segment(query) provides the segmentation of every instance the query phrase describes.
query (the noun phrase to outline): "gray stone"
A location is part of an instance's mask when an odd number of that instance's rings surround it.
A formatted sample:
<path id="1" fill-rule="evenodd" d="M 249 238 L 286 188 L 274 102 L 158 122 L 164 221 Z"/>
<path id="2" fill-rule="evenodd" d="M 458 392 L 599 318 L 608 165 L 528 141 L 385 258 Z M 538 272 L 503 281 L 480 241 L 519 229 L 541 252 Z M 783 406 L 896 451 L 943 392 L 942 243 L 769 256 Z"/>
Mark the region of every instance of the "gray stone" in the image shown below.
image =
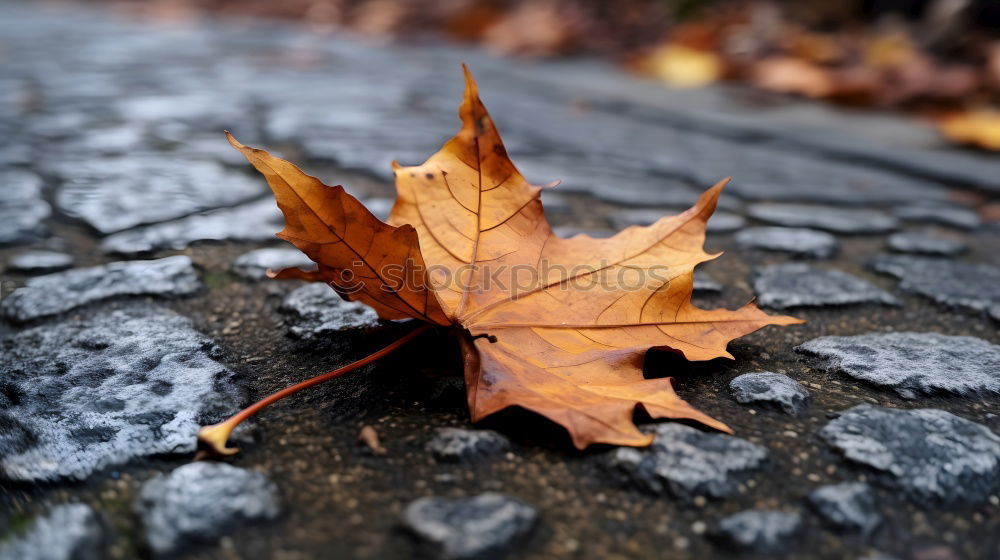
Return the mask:
<path id="1" fill-rule="evenodd" d="M 687 208 L 697 201 L 701 193 L 682 180 L 650 176 L 624 165 L 617 159 L 613 162 L 588 163 L 581 158 L 562 158 L 554 153 L 541 157 L 536 153 L 513 153 L 513 158 L 518 167 L 527 178 L 536 184 L 545 183 L 557 178 L 561 180 L 558 190 L 562 192 L 585 193 L 604 201 L 620 205 L 648 208 L 658 206 Z M 657 213 L 649 222 L 677 212 L 665 210 L 644 211 L 641 221 L 646 221 L 648 216 Z M 505 133 L 506 144 L 513 146 Z"/>
<path id="2" fill-rule="evenodd" d="M 453 462 L 472 461 L 487 458 L 507 451 L 510 447 L 510 442 L 506 437 L 497 432 L 489 430 L 479 430 L 448 427 L 437 429 L 433 438 L 427 443 L 427 448 L 438 461 L 447 462 Z"/>
<path id="3" fill-rule="evenodd" d="M 878 255 L 871 261 L 870 266 L 876 271 L 894 276 L 900 280 L 899 287 L 903 291 L 920 294 L 946 306 L 966 309 L 977 312 L 986 312 L 991 306 L 1000 305 L 1000 268 L 984 264 L 959 262 L 947 259 L 901 255 Z"/>
<path id="4" fill-rule="evenodd" d="M 86 304 L 115 297 L 145 295 L 168 296 L 193 294 L 202 287 L 190 258 L 186 256 L 174 256 L 156 260 L 142 261 L 122 261 L 94 267 L 74 269 L 29 279 L 23 287 L 17 289 L 0 304 L 3 316 L 14 321 L 25 321 L 64 312 Z"/>
<path id="5" fill-rule="evenodd" d="M 134 308 L 25 330 L 2 340 L 0 359 L 0 384 L 7 395 L 16 395 L 0 407 L 0 471 L 7 479 L 29 481 L 84 478 L 96 470 L 152 455 L 191 452 L 195 447 L 195 435 L 200 426 L 216 422 L 231 414 L 242 399 L 232 372 L 217 361 L 221 352 L 210 340 L 193 329 L 191 321 L 166 310 Z"/>
<path id="6" fill-rule="evenodd" d="M 48 513 L 35 519 L 27 531 L 6 542 L 0 542 L 0 560 L 102 560 L 107 557 L 106 548 L 106 532 L 100 516 L 88 505 L 77 503 L 60 505 L 52 508 Z"/>
<path id="7" fill-rule="evenodd" d="M 275 519 L 281 512 L 281 503 L 276 485 L 263 474 L 219 462 L 202 461 L 184 465 L 165 475 L 159 475 L 143 484 L 135 508 L 144 525 L 149 546 L 156 555 L 163 555 L 180 550 L 192 542 L 209 542 L 249 523 Z"/>
<path id="8" fill-rule="evenodd" d="M 1000 192 L 996 159 L 987 153 L 977 153 L 971 150 L 942 149 L 935 147 L 936 138 L 917 138 L 934 134 L 933 127 L 911 127 L 905 124 L 905 128 L 891 134 L 894 140 L 885 144 L 859 140 L 855 135 L 834 135 L 824 126 L 805 133 L 795 132 L 794 144 L 808 143 L 815 148 L 838 158 L 847 159 L 852 162 L 867 162 L 889 170 L 899 170 L 906 174 L 897 176 L 904 180 L 914 176 L 928 177 L 945 184 L 969 185 L 994 192 Z M 920 198 L 936 197 L 947 200 L 947 192 L 942 189 L 925 189 L 930 193 Z M 866 115 L 860 122 L 865 131 L 870 133 L 874 127 L 870 116 Z M 922 187 L 928 183 L 919 182 Z M 905 198 L 901 201 L 912 201 Z"/>
<path id="9" fill-rule="evenodd" d="M 597 239 L 611 238 L 616 232 L 609 230 L 593 228 L 584 228 L 573 226 L 557 226 L 553 228 L 553 233 L 558 237 L 566 239 L 581 235 L 588 236 Z"/>
<path id="10" fill-rule="evenodd" d="M 264 199 L 259 201 L 219 210 L 189 216 L 181 219 L 138 228 L 110 235 L 101 242 L 101 250 L 106 253 L 133 254 L 147 253 L 165 249 L 181 250 L 196 242 L 207 241 L 273 241 L 276 231 L 282 227 L 283 218 L 273 199 Z"/>
<path id="11" fill-rule="evenodd" d="M 888 246 L 893 252 L 945 256 L 952 256 L 964 252 L 967 248 L 967 244 L 962 240 L 919 232 L 902 232 L 891 235 L 888 240 Z"/>
<path id="12" fill-rule="evenodd" d="M 533 506 L 515 498 L 493 493 L 486 493 L 471 498 L 451 499 L 432 497 L 421 498 L 409 504 L 403 512 L 402 521 L 407 528 L 433 548 L 439 557 L 456 560 L 495 557 L 508 553 L 521 541 L 526 538 L 538 522 L 539 514 Z"/>
<path id="13" fill-rule="evenodd" d="M 822 358 L 824 367 L 876 385 L 891 388 L 905 398 L 914 398 L 919 394 L 929 395 L 943 392 L 965 395 L 988 393 L 1000 393 L 1000 347 L 981 339 L 967 336 L 949 336 L 936 333 L 894 332 L 890 333 L 869 333 L 852 336 L 830 336 L 813 339 L 797 347 L 797 351 Z"/>
<path id="14" fill-rule="evenodd" d="M 812 156 L 801 150 L 790 150 L 767 146 L 751 146 L 744 142 L 745 150 L 734 150 L 727 146 L 718 152 L 715 165 L 718 170 L 728 169 L 735 179 L 728 190 L 750 200 L 825 203 L 855 206 L 893 204 L 915 200 L 940 200 L 947 195 L 937 184 L 882 170 L 847 164 L 818 155 Z"/>
<path id="15" fill-rule="evenodd" d="M 3 195 L 0 199 L 0 245 L 30 243 L 48 234 L 48 229 L 45 222 L 51 214 L 51 208 L 42 196 L 42 181 L 36 174 L 19 171 L 7 171 L 0 173 L 0 187 L 3 191 Z"/>
<path id="16" fill-rule="evenodd" d="M 728 435 L 702 432 L 694 428 L 676 423 L 665 423 L 654 426 L 655 439 L 650 447 L 644 448 L 621 447 L 608 454 L 607 469 L 615 477 L 645 492 L 653 494 L 669 494 L 681 499 L 690 500 L 697 496 L 720 498 L 735 494 L 747 476 L 762 466 L 769 453 L 765 447 Z"/>
<path id="17" fill-rule="evenodd" d="M 756 227 L 743 230 L 736 234 L 735 239 L 736 243 L 745 248 L 784 252 L 799 256 L 815 258 L 830 258 L 835 254 L 838 248 L 838 243 L 835 237 L 829 233 L 803 228 L 769 227 Z"/>
<path id="18" fill-rule="evenodd" d="M 626 209 L 610 215 L 609 220 L 616 229 L 623 229 L 632 225 L 648 226 L 665 216 L 676 215 L 676 211 L 650 209 Z M 722 233 L 732 232 L 745 226 L 746 221 L 741 215 L 723 211 L 716 211 L 709 220 L 706 227 L 707 232 Z"/>
<path id="19" fill-rule="evenodd" d="M 781 410 L 787 414 L 794 415 L 802 414 L 808 407 L 810 395 L 804 387 L 793 379 L 783 374 L 768 372 L 756 372 L 739 375 L 729 383 L 729 391 L 735 400 L 740 403 L 758 403 Z"/>
<path id="20" fill-rule="evenodd" d="M 51 170 L 64 181 L 57 193 L 56 202 L 60 210 L 71 216 L 78 217 L 102 234 L 110 234 L 140 225 L 176 219 L 199 211 L 230 206 L 261 195 L 264 191 L 264 181 L 245 174 L 229 171 L 215 161 L 175 159 L 160 154 L 65 161 L 55 165 Z"/>
<path id="21" fill-rule="evenodd" d="M 979 217 L 974 211 L 965 208 L 943 205 L 912 204 L 898 207 L 893 210 L 894 215 L 903 220 L 910 221 L 936 223 L 961 229 L 971 230 L 980 227 L 981 221 Z"/>
<path id="22" fill-rule="evenodd" d="M 286 297 L 280 309 L 288 314 L 291 334 L 298 338 L 309 340 L 344 331 L 377 328 L 380 324 L 376 312 L 370 307 L 359 302 L 344 301 L 331 287 L 323 283 L 312 283 L 295 290 Z"/>
<path id="23" fill-rule="evenodd" d="M 820 431 L 820 437 L 851 461 L 871 469 L 877 474 L 877 480 L 891 487 L 898 488 L 913 501 L 926 506 L 956 506 L 982 503 L 1000 488 L 1000 438 L 985 426 L 937 409 L 898 410 L 865 404 L 844 411 Z"/>
<path id="24" fill-rule="evenodd" d="M 864 280 L 835 269 L 822 269 L 799 263 L 789 263 L 765 267 L 757 271 L 752 283 L 761 306 L 781 309 L 793 307 L 814 306 L 832 306 L 867 303 L 898 305 L 899 301 L 895 297 Z"/>
<path id="25" fill-rule="evenodd" d="M 797 513 L 790 513 L 774 510 L 746 510 L 723 518 L 719 522 L 716 537 L 727 544 L 739 549 L 761 553 L 777 553 L 786 552 L 794 543 L 793 538 L 801 527 L 801 516 Z"/>
<path id="26" fill-rule="evenodd" d="M 676 212 L 668 210 L 644 208 L 630 208 L 613 213 L 609 215 L 608 220 L 613 227 L 620 230 L 634 225 L 647 226 L 666 216 L 676 214 Z"/>
<path id="27" fill-rule="evenodd" d="M 553 215 L 557 214 L 564 215 L 571 215 L 574 209 L 564 194 L 547 187 L 541 194 L 544 210 L 546 215 Z"/>
<path id="28" fill-rule="evenodd" d="M 72 267 L 74 263 L 74 257 L 68 254 L 49 251 L 31 251 L 16 255 L 8 262 L 7 269 L 10 272 L 15 272 L 33 274 L 51 272 L 62 270 Z"/>
<path id="29" fill-rule="evenodd" d="M 847 234 L 865 234 L 890 232 L 898 228 L 898 220 L 879 211 L 863 209 L 848 209 L 820 206 L 795 204 L 761 203 L 752 205 L 748 209 L 749 216 L 755 219 L 782 226 L 812 228 Z"/>
<path id="30" fill-rule="evenodd" d="M 720 283 L 706 273 L 696 269 L 694 275 L 692 288 L 694 292 L 703 294 L 718 294 L 722 292 L 724 288 L 721 283 Z"/>
<path id="31" fill-rule="evenodd" d="M 746 226 L 746 220 L 743 216 L 729 212 L 721 211 L 716 211 L 709 220 L 706 227 L 707 233 L 727 233 L 735 231 Z"/>
<path id="32" fill-rule="evenodd" d="M 882 516 L 877 507 L 874 494 L 870 486 L 863 483 L 843 483 L 819 487 L 809 494 L 809 502 L 813 509 L 829 524 L 843 531 L 858 532 L 867 535 L 874 531 L 882 521 Z"/>
<path id="33" fill-rule="evenodd" d="M 315 270 L 317 265 L 298 249 L 278 248 L 266 248 L 251 251 L 242 255 L 235 260 L 232 268 L 235 273 L 245 278 L 253 280 L 260 280 L 265 279 L 267 270 L 279 271 L 285 268 L 300 268 L 304 270 Z"/>

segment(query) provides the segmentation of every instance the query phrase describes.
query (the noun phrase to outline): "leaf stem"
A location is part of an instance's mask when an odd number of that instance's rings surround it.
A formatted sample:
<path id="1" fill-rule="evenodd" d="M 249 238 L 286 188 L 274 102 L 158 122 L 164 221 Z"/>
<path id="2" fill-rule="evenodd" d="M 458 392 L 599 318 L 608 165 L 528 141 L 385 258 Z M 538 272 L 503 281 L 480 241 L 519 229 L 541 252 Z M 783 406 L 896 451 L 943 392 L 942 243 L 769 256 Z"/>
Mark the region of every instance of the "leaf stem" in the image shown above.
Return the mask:
<path id="1" fill-rule="evenodd" d="M 235 427 L 267 406 L 310 387 L 336 378 L 376 361 L 394 351 L 434 326 L 430 324 L 424 324 L 383 348 L 361 359 L 342 367 L 314 377 L 283 389 L 268 396 L 247 407 L 221 423 L 203 427 L 199 431 L 197 437 L 199 451 L 194 460 L 237 454 L 240 449 L 225 446 L 229 436 Z"/>

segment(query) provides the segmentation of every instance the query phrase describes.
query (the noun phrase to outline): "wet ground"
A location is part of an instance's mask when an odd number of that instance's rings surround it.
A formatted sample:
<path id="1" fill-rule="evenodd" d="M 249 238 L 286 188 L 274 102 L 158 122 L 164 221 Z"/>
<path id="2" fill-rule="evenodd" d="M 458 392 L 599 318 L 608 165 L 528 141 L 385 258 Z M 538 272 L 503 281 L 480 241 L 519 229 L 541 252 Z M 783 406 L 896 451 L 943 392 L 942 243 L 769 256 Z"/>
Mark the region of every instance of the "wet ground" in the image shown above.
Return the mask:
<path id="1" fill-rule="evenodd" d="M 938 147 L 918 129 L 873 118 L 871 135 L 857 115 L 840 119 L 819 107 L 802 115 L 808 131 L 827 121 L 836 132 L 810 144 L 794 126 L 794 113 L 768 99 L 764 109 L 714 90 L 688 111 L 665 102 L 683 99 L 593 63 L 535 65 L 492 59 L 464 48 L 435 45 L 404 47 L 367 46 L 357 38 L 310 36 L 291 28 L 219 22 L 172 28 L 121 22 L 98 12 L 48 12 L 20 6 L 0 23 L 3 172 L 26 172 L 42 179 L 41 198 L 53 212 L 0 249 L 0 262 L 36 248 L 73 255 L 76 267 L 179 254 L 191 256 L 203 286 L 194 297 L 113 296 L 54 316 L 0 324 L 3 336 L 117 309 L 163 305 L 187 318 L 223 351 L 217 360 L 235 372 L 247 404 L 280 388 L 367 355 L 412 327 L 390 325 L 306 341 L 292 338 L 281 302 L 299 282 L 250 281 L 232 272 L 233 260 L 254 248 L 283 246 L 266 238 L 278 228 L 262 220 L 264 234 L 251 240 L 225 224 L 205 242 L 175 232 L 173 247 L 113 254 L 101 251 L 101 240 L 146 228 L 269 196 L 247 165 L 232 157 L 219 130 L 230 127 L 242 141 L 277 150 L 331 183 L 342 183 L 366 201 L 392 197 L 386 173 L 393 157 L 412 164 L 431 154 L 458 124 L 453 115 L 461 85 L 457 59 L 468 59 L 514 159 L 538 183 L 563 176 L 565 193 L 548 212 L 553 225 L 596 233 L 613 229 L 609 219 L 631 206 L 675 210 L 718 177 L 736 177 L 721 207 L 753 226 L 774 225 L 748 217 L 756 203 L 801 202 L 824 208 L 874 209 L 887 216 L 915 203 L 977 217 L 974 226 L 903 219 L 889 229 L 932 232 L 968 243 L 968 252 L 940 260 L 1000 266 L 1000 228 L 995 221 L 1000 175 L 997 160 Z M 766 556 L 805 558 L 994 558 L 1000 551 L 1000 500 L 997 487 L 957 507 L 919 504 L 901 494 L 891 476 L 847 461 L 817 434 L 839 412 L 864 402 L 899 409 L 940 408 L 1000 433 L 1000 400 L 995 389 L 902 397 L 891 388 L 863 383 L 792 350 L 817 336 L 906 331 L 967 335 L 999 344 L 996 286 L 985 286 L 950 306 L 899 289 L 897 279 L 871 271 L 867 262 L 886 251 L 888 233 L 835 234 L 839 249 L 834 259 L 802 262 L 848 273 L 894 295 L 902 305 L 816 303 L 783 311 L 808 320 L 804 326 L 765 329 L 730 344 L 735 359 L 690 364 L 666 352 L 649 352 L 646 376 L 674 376 L 679 396 L 771 452 L 764 468 L 740 480 L 739 492 L 726 498 L 688 501 L 643 492 L 607 472 L 608 446 L 576 451 L 560 428 L 521 410 L 505 411 L 476 427 L 500 431 L 513 442 L 507 453 L 466 463 L 440 464 L 424 447 L 440 426 L 469 427 L 457 345 L 447 334 L 427 335 L 376 365 L 273 406 L 259 416 L 231 464 L 265 474 L 279 487 L 283 513 L 274 521 L 238 526 L 207 542 L 179 548 L 184 558 L 408 558 L 421 548 L 399 520 L 405 507 L 420 496 L 465 497 L 492 491 L 514 496 L 536 507 L 541 521 L 525 541 L 503 548 L 516 558 L 752 557 L 756 552 L 725 547 L 710 536 L 721 518 L 751 508 L 800 512 L 803 528 Z M 192 452 L 141 457 L 99 469 L 82 479 L 3 480 L 0 485 L 0 539 L 14 540 L 54 505 L 83 501 L 104 517 L 110 558 L 150 556 L 133 504 L 144 481 L 190 462 Z M 708 249 L 727 251 L 703 271 L 724 287 L 721 293 L 697 293 L 694 300 L 703 307 L 736 307 L 755 297 L 754 271 L 795 259 L 784 253 L 739 247 L 730 231 L 709 233 Z M 804 499 L 816 487 L 847 481 L 870 482 L 884 522 L 870 535 L 838 531 L 811 512 Z M 727 386 L 736 375 L 759 370 L 787 374 L 811 392 L 811 405 L 799 418 L 731 399 Z M 178 179 L 143 162 L 148 155 L 174 166 L 206 160 L 212 169 Z M 356 441 L 361 426 L 374 426 L 387 453 L 378 455 Z M 105 232 L 100 227 L 136 207 L 148 210 L 143 221 Z M 4 272 L 3 298 L 27 281 L 28 273 Z M 244 192 L 212 183 L 220 179 L 257 181 Z M 733 105 L 727 112 L 713 112 L 704 100 L 718 96 Z M 770 109 L 784 129 L 752 114 Z M 22 452 L 0 443 L 0 458 Z"/>

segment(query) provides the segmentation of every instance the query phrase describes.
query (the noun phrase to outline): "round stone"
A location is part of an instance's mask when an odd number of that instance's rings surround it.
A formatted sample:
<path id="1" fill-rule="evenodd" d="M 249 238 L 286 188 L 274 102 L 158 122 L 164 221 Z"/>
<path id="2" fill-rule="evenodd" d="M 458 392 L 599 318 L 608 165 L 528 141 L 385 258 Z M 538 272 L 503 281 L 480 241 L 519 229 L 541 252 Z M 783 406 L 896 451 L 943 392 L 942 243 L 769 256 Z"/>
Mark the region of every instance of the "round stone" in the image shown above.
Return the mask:
<path id="1" fill-rule="evenodd" d="M 276 485 L 263 474 L 218 462 L 202 461 L 182 466 L 165 475 L 160 475 L 143 484 L 135 508 L 143 523 L 149 545 L 158 554 L 167 554 L 181 549 L 190 543 L 212 541 L 234 529 L 242 527 L 249 523 L 273 519 L 280 513 L 281 505 Z"/>
<path id="2" fill-rule="evenodd" d="M 859 532 L 867 535 L 874 531 L 882 521 L 882 517 L 877 508 L 873 490 L 869 485 L 862 483 L 843 483 L 841 484 L 823 486 L 811 492 L 808 499 L 811 506 L 826 522 L 836 528 L 846 532 Z"/>
<path id="3" fill-rule="evenodd" d="M 793 543 L 793 537 L 801 529 L 801 518 L 799 514 L 773 510 L 746 510 L 724 518 L 719 522 L 715 537 L 727 544 L 736 548 L 761 553 L 777 553 L 786 552 Z"/>
<path id="4" fill-rule="evenodd" d="M 768 455 L 767 448 L 729 435 L 703 432 L 694 428 L 675 423 L 662 423 L 654 428 L 655 438 L 651 446 L 644 448 L 621 447 L 608 454 L 606 466 L 612 477 L 649 494 L 669 494 L 682 499 L 691 500 L 698 496 L 719 498 L 733 495 L 746 478 L 761 467 Z"/>
<path id="5" fill-rule="evenodd" d="M 874 472 L 876 480 L 899 490 L 916 503 L 926 506 L 957 506 L 983 503 L 1000 488 L 1000 438 L 984 426 L 938 409 L 900 410 L 865 404 L 844 411 L 820 431 L 820 436 L 847 459 Z"/>
<path id="6" fill-rule="evenodd" d="M 438 557 L 457 560 L 468 560 L 487 557 L 494 557 L 509 551 L 527 536 L 538 522 L 538 512 L 533 506 L 515 498 L 495 493 L 486 493 L 471 498 L 451 499 L 432 497 L 421 498 L 409 504 L 404 511 L 402 518 L 405 526 L 434 550 Z"/>
<path id="7" fill-rule="evenodd" d="M 809 392 L 797 382 L 786 375 L 770 372 L 757 372 L 739 375 L 730 382 L 729 391 L 736 401 L 744 404 L 751 403 L 757 403 L 772 407 L 790 415 L 798 415 L 802 413 L 808 408 Z"/>
<path id="8" fill-rule="evenodd" d="M 761 306 L 779 309 L 795 307 L 818 307 L 868 303 L 891 305 L 899 305 L 898 299 L 866 281 L 839 270 L 816 268 L 803 263 L 787 263 L 760 268 L 753 278 L 753 286 Z"/>
<path id="9" fill-rule="evenodd" d="M 814 258 L 830 258 L 837 252 L 838 242 L 834 236 L 825 232 L 803 228 L 779 227 L 755 227 L 742 230 L 736 234 L 735 240 L 740 247 L 770 251 L 783 252 L 798 256 Z"/>
<path id="10" fill-rule="evenodd" d="M 975 337 L 942 335 L 937 333 L 900 332 L 888 333 L 877 332 L 851 336 L 830 336 L 813 339 L 797 347 L 795 351 L 820 357 L 824 367 L 873 384 L 893 389 L 903 397 L 914 398 L 920 394 L 928 395 L 946 392 L 962 395 L 973 395 L 979 393 L 1000 393 L 1000 347 Z"/>

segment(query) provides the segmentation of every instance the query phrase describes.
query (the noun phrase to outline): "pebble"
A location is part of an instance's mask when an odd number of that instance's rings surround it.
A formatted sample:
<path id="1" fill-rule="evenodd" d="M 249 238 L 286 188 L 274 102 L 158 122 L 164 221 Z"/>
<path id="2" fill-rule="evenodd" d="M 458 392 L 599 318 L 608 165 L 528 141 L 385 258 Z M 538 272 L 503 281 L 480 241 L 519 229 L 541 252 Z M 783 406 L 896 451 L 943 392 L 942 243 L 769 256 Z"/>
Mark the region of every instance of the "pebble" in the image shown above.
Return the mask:
<path id="1" fill-rule="evenodd" d="M 692 287 L 693 292 L 704 294 L 718 294 L 722 292 L 724 288 L 723 285 L 703 271 L 695 270 Z"/>
<path id="2" fill-rule="evenodd" d="M 181 550 L 193 542 L 211 542 L 232 530 L 245 527 L 250 523 L 276 519 L 281 512 L 281 503 L 277 486 L 263 474 L 219 462 L 202 461 L 184 465 L 165 475 L 159 475 L 142 485 L 135 507 L 145 528 L 147 541 L 154 554 L 165 555 Z"/>
<path id="3" fill-rule="evenodd" d="M 191 321 L 169 311 L 146 307 L 110 312 L 25 330 L 1 340 L 0 386 L 5 387 L 0 400 L 0 473 L 6 479 L 30 481 L 85 478 L 94 471 L 145 456 L 192 452 L 195 447 L 195 435 L 201 424 L 224 419 L 242 400 L 233 372 L 217 361 L 222 353 L 210 340 L 193 329 Z"/>
<path id="4" fill-rule="evenodd" d="M 820 431 L 820 437 L 850 461 L 873 470 L 877 481 L 898 489 L 919 505 L 952 507 L 982 503 L 1000 489 L 1000 438 L 985 426 L 938 409 L 898 410 L 867 404 L 863 404 L 844 411 Z"/>
<path id="5" fill-rule="evenodd" d="M 227 170 L 219 163 L 205 160 L 176 160 L 165 154 L 130 155 L 115 157 L 95 157 L 67 160 L 51 165 L 49 171 L 62 179 L 63 183 L 56 195 L 56 204 L 63 213 L 82 220 L 102 234 L 106 235 L 141 225 L 173 220 L 200 211 L 230 206 L 263 195 L 266 188 L 263 179 Z"/>
<path id="6" fill-rule="evenodd" d="M 838 240 L 829 233 L 803 228 L 775 227 L 755 227 L 742 230 L 735 237 L 736 243 L 745 248 L 791 253 L 796 256 L 823 259 L 833 257 L 838 248 Z"/>
<path id="7" fill-rule="evenodd" d="M 352 330 L 362 330 L 380 327 L 380 321 L 375 311 L 364 303 L 344 301 L 330 286 L 317 281 L 297 289 L 288 295 L 283 301 L 281 309 L 287 315 L 291 333 L 294 337 L 306 340 L 319 339 L 329 334 Z"/>
<path id="8" fill-rule="evenodd" d="M 0 542 L 0 560 L 104 560 L 107 556 L 106 550 L 108 535 L 100 515 L 88 505 L 76 503 L 55 506 L 46 514 L 35 519 L 27 531 L 8 540 Z"/>
<path id="9" fill-rule="evenodd" d="M 240 276 L 252 280 L 262 280 L 266 278 L 267 269 L 277 272 L 285 268 L 300 268 L 304 270 L 316 270 L 316 263 L 298 249 L 278 248 L 265 248 L 251 251 L 240 256 L 234 261 L 232 270 Z"/>
<path id="10" fill-rule="evenodd" d="M 987 312 L 991 306 L 1000 305 L 1000 268 L 986 264 L 959 262 L 948 259 L 902 255 L 878 255 L 870 263 L 871 268 L 878 272 L 888 274 L 900 279 L 899 288 L 907 292 L 920 294 L 944 305 L 982 313 Z"/>
<path id="11" fill-rule="evenodd" d="M 191 295 L 201 289 L 202 285 L 189 256 L 173 256 L 155 260 L 115 262 L 95 267 L 81 268 L 30 278 L 24 286 L 15 290 L 0 305 L 3 316 L 14 321 L 26 321 L 60 313 L 91 303 L 117 297 L 146 295 L 165 296 Z"/>
<path id="12" fill-rule="evenodd" d="M 908 221 L 927 222 L 949 226 L 961 229 L 972 230 L 980 227 L 981 221 L 978 215 L 973 211 L 968 209 L 945 205 L 911 204 L 897 207 L 893 210 L 893 214 L 900 219 Z"/>
<path id="13" fill-rule="evenodd" d="M 455 499 L 432 497 L 421 498 L 409 504 L 403 512 L 402 519 L 404 526 L 433 548 L 440 558 L 459 560 L 493 557 L 508 553 L 529 535 L 538 522 L 539 514 L 533 506 L 515 498 L 495 493 L 485 493 L 474 497 Z"/>
<path id="14" fill-rule="evenodd" d="M 3 192 L 3 196 L 0 200 L 0 246 L 6 245 L 30 243 L 48 235 L 49 231 L 46 222 L 51 214 L 51 208 L 42 195 L 42 179 L 35 174 L 19 170 L 0 171 L 0 188 Z"/>
<path id="15" fill-rule="evenodd" d="M 799 415 L 805 412 L 809 404 L 810 394 L 802 385 L 787 375 L 770 372 L 756 372 L 739 375 L 728 384 L 730 393 L 736 401 L 743 404 L 756 403 L 778 409 L 789 415 Z"/>
<path id="16" fill-rule="evenodd" d="M 213 241 L 247 242 L 252 241 L 269 241 L 274 239 L 274 233 L 282 227 L 283 218 L 273 200 L 266 199 L 233 207 L 197 214 L 176 220 L 133 229 L 108 236 L 100 244 L 101 251 L 105 253 L 128 254 L 143 254 L 166 249 L 181 250 L 196 242 Z"/>
<path id="17" fill-rule="evenodd" d="M 676 214 L 677 211 L 650 209 L 626 209 L 610 215 L 608 220 L 616 229 L 622 229 L 634 225 L 648 226 L 663 217 Z M 710 218 L 706 227 L 706 231 L 716 233 L 728 233 L 744 227 L 746 223 L 746 219 L 737 214 L 724 211 L 716 211 Z"/>
<path id="18" fill-rule="evenodd" d="M 606 467 L 612 476 L 649 494 L 670 494 L 680 499 L 691 500 L 698 495 L 719 498 L 735 494 L 747 476 L 761 467 L 768 456 L 767 448 L 736 437 L 715 433 L 706 433 L 691 427 L 675 423 L 665 423 L 654 426 L 655 438 L 651 446 L 644 448 L 619 447 L 608 454 Z"/>
<path id="19" fill-rule="evenodd" d="M 715 538 L 734 548 L 761 553 L 778 553 L 785 552 L 794 544 L 792 540 L 801 527 L 802 523 L 800 514 L 773 510 L 745 510 L 721 519 L 715 534 Z"/>
<path id="20" fill-rule="evenodd" d="M 1000 393 L 1000 347 L 978 338 L 966 336 L 950 336 L 937 333 L 903 332 L 882 333 L 874 332 L 851 336 L 829 336 L 812 339 L 797 347 L 796 351 L 821 358 L 823 367 L 840 372 L 862 381 L 893 389 L 904 398 L 915 398 L 919 395 L 932 395 L 944 392 L 968 396 L 986 393 Z"/>
<path id="21" fill-rule="evenodd" d="M 871 534 L 882 522 L 882 516 L 877 507 L 875 498 L 872 488 L 866 483 L 843 483 L 841 484 L 823 486 L 816 489 L 809 494 L 808 500 L 813 509 L 829 524 L 845 532 L 858 532 L 865 535 Z"/>
<path id="22" fill-rule="evenodd" d="M 893 252 L 942 256 L 954 256 L 967 250 L 967 244 L 963 241 L 958 239 L 920 232 L 902 232 L 891 235 L 888 240 L 888 246 Z"/>
<path id="23" fill-rule="evenodd" d="M 845 209 L 823 206 L 775 203 L 760 203 L 749 206 L 748 215 L 758 220 L 786 227 L 812 228 L 846 234 L 862 234 L 885 233 L 895 230 L 898 226 L 898 222 L 895 218 L 879 211 L 863 209 Z"/>
<path id="24" fill-rule="evenodd" d="M 852 304 L 871 303 L 890 305 L 899 305 L 898 299 L 866 281 L 836 269 L 821 269 L 802 263 L 787 263 L 764 267 L 758 270 L 752 282 L 760 306 L 781 309 L 794 307 L 817 306 L 835 306 Z"/>
<path id="25" fill-rule="evenodd" d="M 553 233 L 558 237 L 566 239 L 574 237 L 578 235 L 583 235 L 598 239 L 610 238 L 617 233 L 610 230 L 591 228 L 583 228 L 575 226 L 557 226 L 552 228 Z"/>
<path id="26" fill-rule="evenodd" d="M 74 257 L 68 254 L 42 250 L 22 253 L 15 256 L 8 262 L 7 271 L 20 273 L 31 274 L 48 273 L 63 270 L 72 267 L 75 261 Z"/>
<path id="27" fill-rule="evenodd" d="M 495 431 L 446 427 L 437 429 L 433 438 L 428 442 L 427 447 L 436 460 L 444 462 L 456 462 L 473 461 L 488 458 L 506 452 L 510 447 L 510 442 L 506 437 Z"/>

